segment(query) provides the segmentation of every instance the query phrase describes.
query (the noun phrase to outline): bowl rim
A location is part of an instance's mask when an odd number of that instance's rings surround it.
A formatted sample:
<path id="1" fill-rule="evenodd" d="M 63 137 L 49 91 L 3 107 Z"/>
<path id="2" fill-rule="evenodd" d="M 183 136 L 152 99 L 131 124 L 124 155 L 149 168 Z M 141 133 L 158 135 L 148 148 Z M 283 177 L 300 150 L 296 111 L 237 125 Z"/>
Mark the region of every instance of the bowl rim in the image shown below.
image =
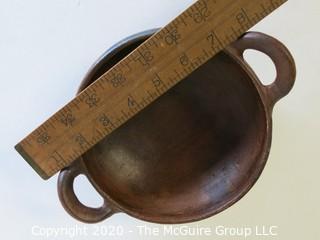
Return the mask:
<path id="1" fill-rule="evenodd" d="M 103 198 L 110 206 L 114 213 L 124 213 L 138 219 L 150 222 L 164 224 L 175 224 L 188 223 L 202 220 L 217 214 L 230 207 L 244 197 L 255 184 L 262 173 L 267 161 L 270 151 L 272 136 L 272 116 L 271 118 L 272 109 L 268 106 L 265 95 L 262 90 L 261 82 L 250 66 L 242 57 L 237 54 L 232 45 L 222 50 L 237 63 L 248 76 L 251 80 L 258 94 L 264 114 L 265 137 L 259 153 L 260 158 L 257 162 L 257 167 L 248 178 L 248 180 L 243 188 L 237 192 L 234 196 L 219 207 L 200 214 L 195 213 L 171 216 L 161 215 L 147 215 L 133 210 L 122 205 L 111 197 L 106 192 L 102 190 L 90 174 L 82 157 L 80 159 L 80 165 L 83 172 L 89 181 Z M 115 44 L 101 55 L 96 62 L 92 65 L 83 79 L 79 87 L 78 92 L 79 93 L 91 84 L 92 78 L 100 67 L 111 58 L 117 54 L 121 50 L 138 41 L 147 39 L 160 29 L 155 28 L 132 35 L 122 40 Z"/>

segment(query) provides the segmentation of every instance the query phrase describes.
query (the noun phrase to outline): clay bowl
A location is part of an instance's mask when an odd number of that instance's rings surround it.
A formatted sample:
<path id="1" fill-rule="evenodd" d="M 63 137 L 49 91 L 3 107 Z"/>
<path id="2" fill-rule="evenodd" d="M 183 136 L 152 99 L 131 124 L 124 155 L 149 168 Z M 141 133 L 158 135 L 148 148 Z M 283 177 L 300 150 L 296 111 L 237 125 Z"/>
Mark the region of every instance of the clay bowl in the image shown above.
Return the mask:
<path id="1" fill-rule="evenodd" d="M 295 79 L 295 65 L 290 53 L 282 44 L 273 38 L 261 33 L 251 32 L 243 35 L 240 39 L 200 68 L 140 113 L 95 146 L 73 165 L 61 171 L 58 181 L 58 190 L 60 199 L 65 209 L 76 219 L 89 223 L 98 222 L 117 212 L 124 212 L 136 218 L 156 223 L 181 223 L 195 221 L 209 217 L 229 207 L 247 193 L 259 177 L 266 163 L 271 143 L 271 115 L 274 104 L 291 90 Z M 96 62 L 83 81 L 79 90 L 80 92 L 155 32 L 152 30 L 132 36 L 117 44 Z M 277 78 L 270 86 L 264 86 L 243 59 L 243 52 L 247 49 L 254 49 L 266 53 L 273 61 L 277 70 Z M 99 208 L 86 207 L 78 200 L 73 190 L 73 180 L 80 174 L 84 174 L 104 199 L 104 205 Z"/>

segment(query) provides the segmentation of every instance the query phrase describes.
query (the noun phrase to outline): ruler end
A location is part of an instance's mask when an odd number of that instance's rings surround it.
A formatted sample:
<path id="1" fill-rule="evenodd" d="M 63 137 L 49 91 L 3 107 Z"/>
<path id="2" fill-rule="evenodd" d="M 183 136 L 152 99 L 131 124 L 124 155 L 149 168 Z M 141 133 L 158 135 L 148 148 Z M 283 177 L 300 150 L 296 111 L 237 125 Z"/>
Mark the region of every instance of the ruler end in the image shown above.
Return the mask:
<path id="1" fill-rule="evenodd" d="M 20 144 L 17 144 L 15 147 L 15 149 L 27 162 L 37 173 L 42 179 L 47 180 L 51 177 L 47 175 L 35 162 L 23 148 Z"/>

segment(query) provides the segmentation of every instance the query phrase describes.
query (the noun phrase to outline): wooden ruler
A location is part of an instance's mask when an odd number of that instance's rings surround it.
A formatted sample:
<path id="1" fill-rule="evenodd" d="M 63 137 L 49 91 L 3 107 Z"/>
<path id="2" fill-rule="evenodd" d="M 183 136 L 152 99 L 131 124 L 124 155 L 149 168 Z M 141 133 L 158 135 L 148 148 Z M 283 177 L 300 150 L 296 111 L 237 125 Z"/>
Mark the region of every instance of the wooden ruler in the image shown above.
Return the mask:
<path id="1" fill-rule="evenodd" d="M 17 145 L 16 149 L 29 163 L 43 179 L 47 179 L 63 168 L 69 165 L 89 149 L 183 79 L 244 33 L 262 19 L 285 2 L 287 0 L 199 0 L 175 19 L 169 24 L 146 41 L 129 55 L 101 77 L 35 130 Z"/>

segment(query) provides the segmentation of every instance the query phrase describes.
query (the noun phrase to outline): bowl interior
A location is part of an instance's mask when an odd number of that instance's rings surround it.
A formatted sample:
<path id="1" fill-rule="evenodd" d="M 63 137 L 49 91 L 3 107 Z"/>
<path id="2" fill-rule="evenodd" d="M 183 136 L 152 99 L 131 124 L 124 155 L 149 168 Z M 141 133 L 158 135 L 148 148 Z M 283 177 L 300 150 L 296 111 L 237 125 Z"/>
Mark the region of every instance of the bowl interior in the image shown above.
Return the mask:
<path id="1" fill-rule="evenodd" d="M 248 74 L 244 71 L 243 67 L 225 52 L 222 52 L 215 57 L 169 91 L 164 95 L 103 140 L 83 156 L 89 174 L 96 185 L 111 198 L 134 215 L 141 218 L 159 222 L 183 222 L 199 219 L 213 214 L 219 211 L 228 203 L 234 202 L 247 188 L 252 186 L 258 176 L 253 176 L 263 166 L 262 159 L 267 131 L 266 122 L 266 114 L 260 97 Z M 132 42 L 108 60 L 102 59 L 91 73 L 86 85 L 92 82 L 141 43 L 142 39 Z"/>

